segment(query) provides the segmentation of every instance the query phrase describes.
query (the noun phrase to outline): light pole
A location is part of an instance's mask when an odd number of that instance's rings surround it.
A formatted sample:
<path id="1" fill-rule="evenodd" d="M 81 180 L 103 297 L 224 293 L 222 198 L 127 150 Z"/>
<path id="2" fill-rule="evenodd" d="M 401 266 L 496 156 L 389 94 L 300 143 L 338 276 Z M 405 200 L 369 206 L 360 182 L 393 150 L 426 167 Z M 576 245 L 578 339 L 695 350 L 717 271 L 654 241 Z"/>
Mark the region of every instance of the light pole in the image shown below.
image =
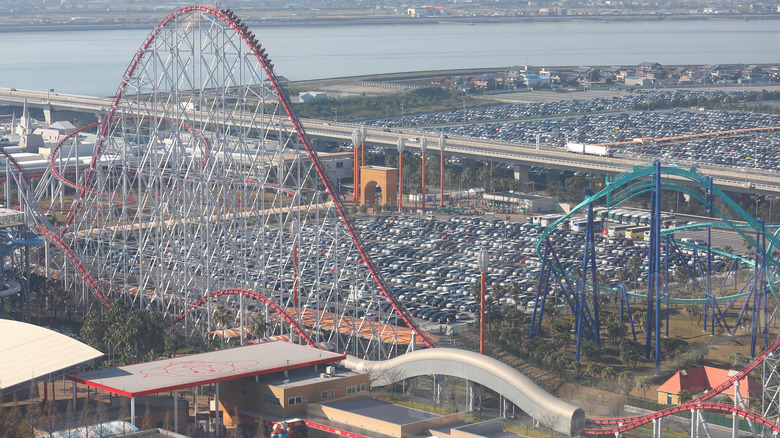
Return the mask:
<path id="1" fill-rule="evenodd" d="M 401 115 L 400 125 L 403 126 L 404 118 L 404 105 L 400 103 Z"/>
<path id="2" fill-rule="evenodd" d="M 489 262 L 489 254 L 487 250 L 483 248 L 479 252 L 477 256 L 477 263 L 481 274 L 480 277 L 480 342 L 479 346 L 480 350 L 480 354 L 484 354 L 484 329 L 486 312 L 485 305 L 486 274 L 487 274 Z"/>
<path id="3" fill-rule="evenodd" d="M 354 185 L 353 198 L 354 202 L 358 203 L 359 201 L 360 170 L 359 157 L 359 153 L 360 145 L 362 141 L 362 134 L 361 129 L 356 127 L 353 131 L 352 135 L 353 151 L 353 187 Z"/>
<path id="4" fill-rule="evenodd" d="M 365 125 L 361 125 L 360 129 L 361 135 L 361 167 L 365 166 L 365 142 L 367 138 L 367 129 Z"/>
<path id="5" fill-rule="evenodd" d="M 403 189 L 403 185 L 402 181 L 403 177 L 402 163 L 403 153 L 405 149 L 405 141 L 404 137 L 399 137 L 397 143 L 397 147 L 399 154 L 399 191 L 398 195 L 399 195 L 398 209 L 399 213 L 402 212 Z"/>
<path id="6" fill-rule="evenodd" d="M 466 113 L 466 100 L 464 96 L 463 101 L 463 125 L 465 128 L 467 118 Z"/>
<path id="7" fill-rule="evenodd" d="M 425 168 L 426 162 L 427 138 L 423 136 L 420 140 L 420 146 L 422 153 L 422 201 L 421 206 L 422 210 L 425 210 L 426 194 L 426 172 Z"/>
<path id="8" fill-rule="evenodd" d="M 334 122 L 337 123 L 338 123 L 338 108 L 333 107 L 332 110 L 335 114 L 335 118 Z"/>
<path id="9" fill-rule="evenodd" d="M 444 207 L 443 193 L 444 195 L 444 152 L 446 144 L 446 136 L 442 133 L 439 138 L 440 158 L 440 204 L 439 202 L 440 207 Z"/>

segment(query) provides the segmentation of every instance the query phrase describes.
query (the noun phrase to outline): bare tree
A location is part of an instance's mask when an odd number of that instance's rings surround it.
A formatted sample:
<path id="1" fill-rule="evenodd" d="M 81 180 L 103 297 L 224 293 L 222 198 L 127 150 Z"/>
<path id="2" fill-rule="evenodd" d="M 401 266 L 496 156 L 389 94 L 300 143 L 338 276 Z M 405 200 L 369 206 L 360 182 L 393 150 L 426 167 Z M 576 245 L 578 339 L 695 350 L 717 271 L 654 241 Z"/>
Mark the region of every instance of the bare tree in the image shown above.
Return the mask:
<path id="1" fill-rule="evenodd" d="M 39 401 L 35 400 L 28 405 L 25 414 L 25 421 L 26 425 L 29 430 L 34 431 L 40 428 L 42 413 L 41 405 Z"/>
<path id="2" fill-rule="evenodd" d="M 144 417 L 142 423 L 142 428 L 145 430 L 151 429 L 153 425 L 152 422 L 152 414 L 151 409 L 147 400 L 145 404 L 145 410 Z"/>
<path id="3" fill-rule="evenodd" d="M 373 370 L 373 381 L 372 385 L 381 386 L 390 386 L 391 394 L 391 399 L 394 399 L 396 382 L 403 380 L 403 373 L 399 368 L 387 367 L 377 369 Z"/>
<path id="4" fill-rule="evenodd" d="M 555 413 L 550 411 L 544 411 L 540 412 L 537 418 L 535 418 L 538 422 L 542 426 L 549 429 L 550 437 L 552 437 L 554 433 L 556 428 L 561 422 L 561 417 Z"/>

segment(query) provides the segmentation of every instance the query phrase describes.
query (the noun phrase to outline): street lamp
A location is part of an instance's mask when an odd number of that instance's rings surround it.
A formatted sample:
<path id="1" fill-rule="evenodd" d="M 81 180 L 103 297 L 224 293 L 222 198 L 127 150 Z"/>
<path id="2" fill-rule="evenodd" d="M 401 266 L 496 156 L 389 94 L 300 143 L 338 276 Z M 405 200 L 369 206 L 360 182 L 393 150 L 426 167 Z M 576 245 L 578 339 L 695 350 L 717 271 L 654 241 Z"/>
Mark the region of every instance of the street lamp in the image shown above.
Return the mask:
<path id="1" fill-rule="evenodd" d="M 399 213 L 402 212 L 403 189 L 402 178 L 403 178 L 402 173 L 402 163 L 403 153 L 405 149 L 405 141 L 404 137 L 399 137 L 397 143 L 397 147 L 399 154 L 399 191 L 398 195 L 399 195 L 398 209 Z"/>
<path id="2" fill-rule="evenodd" d="M 466 100 L 464 96 L 463 101 L 463 125 L 465 128 L 466 124 L 467 117 L 466 112 Z"/>
<path id="3" fill-rule="evenodd" d="M 440 207 L 444 207 L 443 193 L 444 195 L 444 152 L 446 144 L 446 137 L 442 132 L 439 137 L 440 159 Z"/>
<path id="4" fill-rule="evenodd" d="M 426 172 L 425 168 L 426 162 L 427 138 L 423 136 L 420 140 L 420 146 L 422 153 L 422 205 L 421 203 L 422 210 L 425 210 L 426 194 L 426 189 L 425 185 L 426 179 Z"/>
<path id="5" fill-rule="evenodd" d="M 365 142 L 367 138 L 367 129 L 365 125 L 361 125 L 360 129 L 361 137 L 361 167 L 366 165 L 365 164 Z"/>
<path id="6" fill-rule="evenodd" d="M 404 110 L 404 105 L 400 103 L 401 115 L 400 125 L 403 126 Z"/>
<path id="7" fill-rule="evenodd" d="M 479 252 L 477 256 L 477 262 L 480 273 L 480 318 L 480 354 L 484 354 L 484 325 L 486 312 L 485 305 L 486 274 L 487 274 L 489 262 L 489 254 L 487 250 L 483 248 Z"/>
<path id="8" fill-rule="evenodd" d="M 362 142 L 362 133 L 360 128 L 356 127 L 353 131 L 352 135 L 353 151 L 353 184 L 354 188 L 353 197 L 354 202 L 358 203 L 359 201 L 360 170 L 359 159 L 359 153 L 360 145 Z"/>

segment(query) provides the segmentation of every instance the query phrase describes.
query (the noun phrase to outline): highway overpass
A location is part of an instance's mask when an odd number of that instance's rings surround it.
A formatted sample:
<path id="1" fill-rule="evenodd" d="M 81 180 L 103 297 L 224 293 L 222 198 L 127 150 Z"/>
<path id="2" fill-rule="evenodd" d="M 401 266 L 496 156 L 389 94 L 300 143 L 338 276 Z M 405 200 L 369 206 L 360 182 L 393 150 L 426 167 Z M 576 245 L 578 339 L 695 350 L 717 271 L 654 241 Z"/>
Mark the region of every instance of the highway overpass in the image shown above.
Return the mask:
<path id="1" fill-rule="evenodd" d="M 581 171 L 598 174 L 617 175 L 635 166 L 646 165 L 653 160 L 647 159 L 591 156 L 569 153 L 562 149 L 543 147 L 537 150 L 534 145 L 520 144 L 451 136 L 446 141 L 445 154 L 492 160 L 522 166 L 538 166 L 550 169 Z M 108 98 L 61 94 L 46 92 L 0 88 L 0 104 L 21 105 L 27 100 L 28 106 L 42 108 L 46 111 L 63 110 L 102 114 L 112 105 L 112 99 Z M 676 162 L 673 164 L 696 166 L 701 173 L 712 176 L 716 184 L 724 189 L 748 193 L 779 194 L 780 190 L 780 173 L 756 169 L 706 165 L 690 162 Z M 405 136 L 407 149 L 419 149 L 420 141 L 409 141 L 413 138 L 428 137 L 429 151 L 438 150 L 438 134 L 410 128 L 391 130 L 368 127 L 367 132 L 367 144 L 394 150 L 399 137 Z M 309 137 L 350 141 L 356 124 L 338 123 L 303 119 L 303 124 Z M 193 112 L 191 119 L 198 121 L 197 112 Z"/>

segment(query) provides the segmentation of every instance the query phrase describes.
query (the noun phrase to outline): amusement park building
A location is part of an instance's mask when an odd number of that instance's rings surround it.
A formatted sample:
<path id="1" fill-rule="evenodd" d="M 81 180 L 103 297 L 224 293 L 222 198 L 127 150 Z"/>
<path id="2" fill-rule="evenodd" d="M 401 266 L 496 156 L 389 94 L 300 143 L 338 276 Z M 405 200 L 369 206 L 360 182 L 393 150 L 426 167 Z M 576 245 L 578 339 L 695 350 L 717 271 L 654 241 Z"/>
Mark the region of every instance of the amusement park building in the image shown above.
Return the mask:
<path id="1" fill-rule="evenodd" d="M 702 366 L 685 370 L 680 370 L 658 387 L 658 403 L 664 404 L 675 405 L 680 403 L 679 394 L 682 390 L 687 390 L 691 396 L 696 396 L 701 393 L 708 391 L 727 381 L 738 372 L 734 370 L 727 370 L 706 366 Z M 739 383 L 741 396 L 746 400 L 752 397 L 760 396 L 762 392 L 761 385 L 749 376 L 745 376 Z M 723 393 L 734 397 L 737 386 L 732 386 Z"/>

